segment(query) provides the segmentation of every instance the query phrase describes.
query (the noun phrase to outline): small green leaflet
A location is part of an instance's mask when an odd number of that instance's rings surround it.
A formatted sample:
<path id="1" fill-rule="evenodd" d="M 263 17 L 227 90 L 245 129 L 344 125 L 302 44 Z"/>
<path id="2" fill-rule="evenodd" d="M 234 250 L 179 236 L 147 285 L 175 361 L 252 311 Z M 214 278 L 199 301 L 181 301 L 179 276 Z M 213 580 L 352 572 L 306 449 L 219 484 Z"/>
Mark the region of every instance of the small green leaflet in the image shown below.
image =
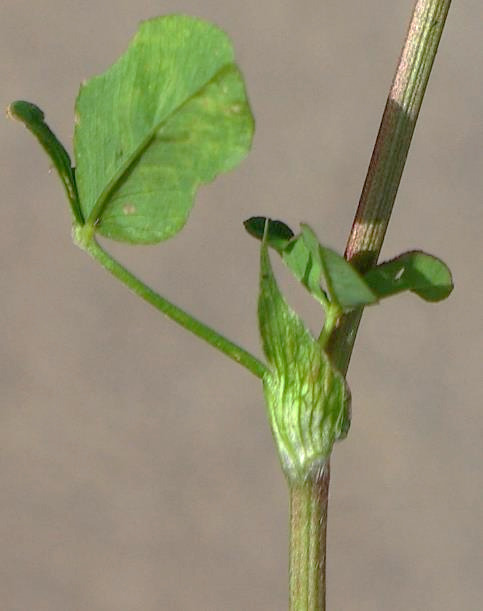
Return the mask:
<path id="1" fill-rule="evenodd" d="M 377 265 L 363 276 L 343 257 L 331 249 L 320 244 L 314 232 L 307 225 L 301 224 L 301 233 L 295 236 L 292 230 L 281 221 L 273 221 L 264 217 L 252 217 L 243 223 L 248 232 L 259 240 L 263 240 L 263 228 L 267 222 L 266 243 L 280 254 L 284 262 L 294 275 L 324 307 L 327 311 L 327 299 L 344 311 L 357 307 L 374 304 L 380 299 L 405 291 L 413 292 L 426 301 L 439 301 L 448 297 L 453 288 L 451 273 L 445 263 L 436 257 L 420 251 L 410 251 L 401 255 L 390 261 Z"/>
<path id="2" fill-rule="evenodd" d="M 261 254 L 261 276 L 258 312 L 260 329 L 264 351 L 271 369 L 264 379 L 264 392 L 273 435 L 278 449 L 282 466 L 287 477 L 292 480 L 299 480 L 312 471 L 316 472 L 323 466 L 330 455 L 334 442 L 346 436 L 350 425 L 350 392 L 342 375 L 331 364 L 329 358 L 316 340 L 306 328 L 301 320 L 288 305 L 278 289 L 270 264 L 266 243 L 262 242 Z"/>
<path id="3" fill-rule="evenodd" d="M 281 255 L 284 262 L 293 274 L 322 305 L 327 310 L 329 303 L 343 311 L 359 306 L 377 303 L 377 297 L 359 273 L 340 255 L 331 249 L 320 244 L 315 234 L 308 225 L 302 224 L 300 234 L 295 236 L 290 228 L 280 221 L 274 221 L 260 217 L 253 217 L 244 222 L 245 227 L 250 234 L 261 240 L 263 236 L 263 226 L 267 221 L 267 244 L 276 250 Z"/>
<path id="4" fill-rule="evenodd" d="M 340 255 L 331 249 L 320 244 L 315 234 L 308 225 L 301 224 L 302 232 L 301 236 L 311 257 L 311 264 L 314 268 L 318 286 L 324 280 L 331 303 L 338 305 L 341 310 L 348 310 L 360 306 L 369 305 L 377 302 L 377 297 L 354 267 Z"/>
<path id="5" fill-rule="evenodd" d="M 426 301 L 435 302 L 447 298 L 452 291 L 453 287 L 451 272 L 445 263 L 436 257 L 420 251 L 409 251 L 387 262 L 378 265 L 365 274 L 364 279 L 381 298 L 389 296 L 408 290 L 416 294 Z"/>

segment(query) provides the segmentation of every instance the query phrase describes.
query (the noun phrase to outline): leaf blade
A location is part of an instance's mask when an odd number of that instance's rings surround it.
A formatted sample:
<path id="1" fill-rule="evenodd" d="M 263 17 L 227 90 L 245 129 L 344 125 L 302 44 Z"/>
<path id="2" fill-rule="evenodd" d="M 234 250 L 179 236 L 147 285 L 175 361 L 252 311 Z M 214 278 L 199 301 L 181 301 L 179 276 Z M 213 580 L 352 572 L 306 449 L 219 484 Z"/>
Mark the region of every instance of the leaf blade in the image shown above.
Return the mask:
<path id="1" fill-rule="evenodd" d="M 409 251 L 391 260 L 378 265 L 366 273 L 364 278 L 381 299 L 405 291 L 411 291 L 423 299 L 430 302 L 436 302 L 447 298 L 453 289 L 452 275 L 447 265 L 441 260 L 422 251 Z"/>
<path id="2" fill-rule="evenodd" d="M 76 106 L 77 123 L 74 136 L 79 192 L 84 214 L 100 233 L 114 239 L 137 243 L 155 243 L 172 236 L 184 225 L 191 209 L 197 186 L 236 166 L 250 149 L 253 132 L 253 121 L 241 75 L 234 62 L 233 48 L 226 34 L 208 22 L 188 17 L 172 15 L 144 22 L 125 53 L 105 73 L 90 80 L 81 89 Z"/>

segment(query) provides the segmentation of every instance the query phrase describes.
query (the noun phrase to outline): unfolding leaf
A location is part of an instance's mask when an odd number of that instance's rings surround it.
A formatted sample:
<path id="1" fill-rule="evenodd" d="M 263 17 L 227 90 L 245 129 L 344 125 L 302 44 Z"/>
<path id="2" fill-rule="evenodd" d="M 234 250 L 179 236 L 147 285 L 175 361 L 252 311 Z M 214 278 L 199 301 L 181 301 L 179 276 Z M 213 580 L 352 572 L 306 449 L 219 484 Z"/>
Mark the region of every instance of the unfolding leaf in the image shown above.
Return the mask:
<path id="1" fill-rule="evenodd" d="M 282 221 L 269 219 L 265 217 L 252 217 L 243 223 L 249 234 L 260 240 L 264 239 L 266 244 L 278 252 L 282 257 L 284 262 L 293 274 L 305 287 L 325 308 L 327 304 L 327 298 L 320 285 L 321 279 L 320 268 L 318 269 L 314 266 L 310 252 L 301 236 L 294 237 L 293 231 Z"/>
<path id="2" fill-rule="evenodd" d="M 297 315 L 288 305 L 279 290 L 271 268 L 265 241 L 261 251 L 261 277 L 258 314 L 264 352 L 271 368 L 264 378 L 265 397 L 273 434 L 284 471 L 289 479 L 300 480 L 309 476 L 311 472 L 321 468 L 330 455 L 334 441 L 346 436 L 350 422 L 350 394 L 344 378 L 332 365 L 328 357 Z"/>
<path id="3" fill-rule="evenodd" d="M 227 36 L 215 26 L 199 19 L 173 15 L 144 22 L 126 51 L 114 65 L 103 74 L 93 78 L 82 86 L 76 104 L 76 125 L 74 141 L 77 183 L 83 215 L 102 234 L 113 239 L 135 243 L 153 243 L 169 238 L 181 229 L 189 214 L 198 185 L 211 181 L 218 174 L 236 166 L 250 149 L 253 131 L 253 120 L 248 103 L 242 77 L 234 61 L 233 48 Z"/>
<path id="4" fill-rule="evenodd" d="M 312 264 L 320 277 L 319 285 L 323 278 L 331 302 L 338 305 L 344 310 L 375 303 L 378 299 L 362 277 L 346 259 L 328 247 L 320 245 L 314 232 L 306 225 L 302 224 L 302 238 L 311 256 Z"/>
<path id="5" fill-rule="evenodd" d="M 349 310 L 356 307 L 376 303 L 377 297 L 362 277 L 353 266 L 340 255 L 331 249 L 321 245 L 312 229 L 307 224 L 301 224 L 302 233 L 294 237 L 290 228 L 280 221 L 273 221 L 264 217 L 253 217 L 244 223 L 248 233 L 261 240 L 264 234 L 265 221 L 269 221 L 266 240 L 268 245 L 276 250 L 282 257 L 284 262 L 294 275 L 325 308 L 329 307 L 327 296 L 322 286 L 326 288 L 331 303 L 343 310 Z"/>
<path id="6" fill-rule="evenodd" d="M 294 275 L 305 287 L 317 301 L 321 303 L 324 308 L 327 307 L 328 301 L 327 296 L 321 287 L 323 276 L 319 258 L 311 251 L 302 235 L 298 235 L 289 243 L 282 253 L 282 257 L 284 262 Z"/>
<path id="7" fill-rule="evenodd" d="M 10 104 L 7 110 L 7 115 L 10 117 L 20 121 L 29 129 L 37 139 L 51 160 L 64 186 L 75 219 L 79 222 L 83 221 L 79 206 L 76 185 L 70 157 L 67 151 L 46 123 L 43 111 L 34 104 L 26 101 L 19 100 Z"/>
<path id="8" fill-rule="evenodd" d="M 399 256 L 394 259 L 379 265 L 367 272 L 364 277 L 366 281 L 380 298 L 387 297 L 408 290 L 413 292 L 425 300 L 433 302 L 445 299 L 451 293 L 453 286 L 451 272 L 444 262 L 433 256 L 420 251 L 410 251 Z"/>
<path id="9" fill-rule="evenodd" d="M 280 252 L 286 247 L 288 243 L 293 237 L 294 233 L 286 224 L 281 221 L 269 219 L 265 217 L 260 216 L 256 217 L 252 217 L 244 221 L 244 226 L 248 233 L 261 241 L 264 237 L 269 246 Z"/>

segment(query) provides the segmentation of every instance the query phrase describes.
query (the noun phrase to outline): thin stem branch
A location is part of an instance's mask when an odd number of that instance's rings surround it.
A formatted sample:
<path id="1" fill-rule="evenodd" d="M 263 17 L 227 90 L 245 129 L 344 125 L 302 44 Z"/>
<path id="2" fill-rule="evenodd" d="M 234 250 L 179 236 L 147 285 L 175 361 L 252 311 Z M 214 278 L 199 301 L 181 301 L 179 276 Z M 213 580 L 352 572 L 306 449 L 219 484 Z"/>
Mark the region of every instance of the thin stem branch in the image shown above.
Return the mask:
<path id="1" fill-rule="evenodd" d="M 109 272 L 135 293 L 162 313 L 211 345 L 215 348 L 246 368 L 258 378 L 263 378 L 267 367 L 253 355 L 192 316 L 154 291 L 107 253 L 94 238 L 88 236 L 89 232 L 85 229 L 87 225 L 79 228 L 74 238 L 77 244 L 96 260 Z M 83 231 L 88 237 L 83 236 Z"/>
<path id="2" fill-rule="evenodd" d="M 407 35 L 387 101 L 359 204 L 347 244 L 345 255 L 360 271 L 365 271 L 377 262 L 392 211 L 416 123 L 449 8 L 452 0 L 416 0 Z M 306 610 L 325 611 L 326 530 L 329 480 L 328 471 L 323 493 L 308 482 L 300 488 L 291 487 L 291 514 L 290 611 Z M 347 371 L 362 313 L 362 308 L 353 311 L 341 318 L 338 325 L 330 337 L 327 348 L 333 362 L 343 373 Z M 319 586 L 310 585 L 315 573 Z"/>

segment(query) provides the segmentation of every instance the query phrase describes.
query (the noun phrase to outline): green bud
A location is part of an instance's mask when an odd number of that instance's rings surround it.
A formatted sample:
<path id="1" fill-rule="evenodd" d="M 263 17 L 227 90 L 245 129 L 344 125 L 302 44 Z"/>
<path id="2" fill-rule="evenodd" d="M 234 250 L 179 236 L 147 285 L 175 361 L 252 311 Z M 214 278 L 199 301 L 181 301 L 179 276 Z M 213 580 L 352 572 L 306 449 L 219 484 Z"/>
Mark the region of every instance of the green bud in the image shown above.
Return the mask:
<path id="1" fill-rule="evenodd" d="M 346 437 L 350 423 L 350 392 L 342 374 L 333 367 L 328 356 L 297 315 L 288 305 L 279 290 L 273 274 L 265 242 L 263 242 L 261 253 L 261 277 L 258 314 L 264 351 L 271 369 L 264 377 L 264 390 L 270 424 L 284 472 L 291 482 L 300 482 L 316 476 L 327 462 L 335 441 Z"/>

